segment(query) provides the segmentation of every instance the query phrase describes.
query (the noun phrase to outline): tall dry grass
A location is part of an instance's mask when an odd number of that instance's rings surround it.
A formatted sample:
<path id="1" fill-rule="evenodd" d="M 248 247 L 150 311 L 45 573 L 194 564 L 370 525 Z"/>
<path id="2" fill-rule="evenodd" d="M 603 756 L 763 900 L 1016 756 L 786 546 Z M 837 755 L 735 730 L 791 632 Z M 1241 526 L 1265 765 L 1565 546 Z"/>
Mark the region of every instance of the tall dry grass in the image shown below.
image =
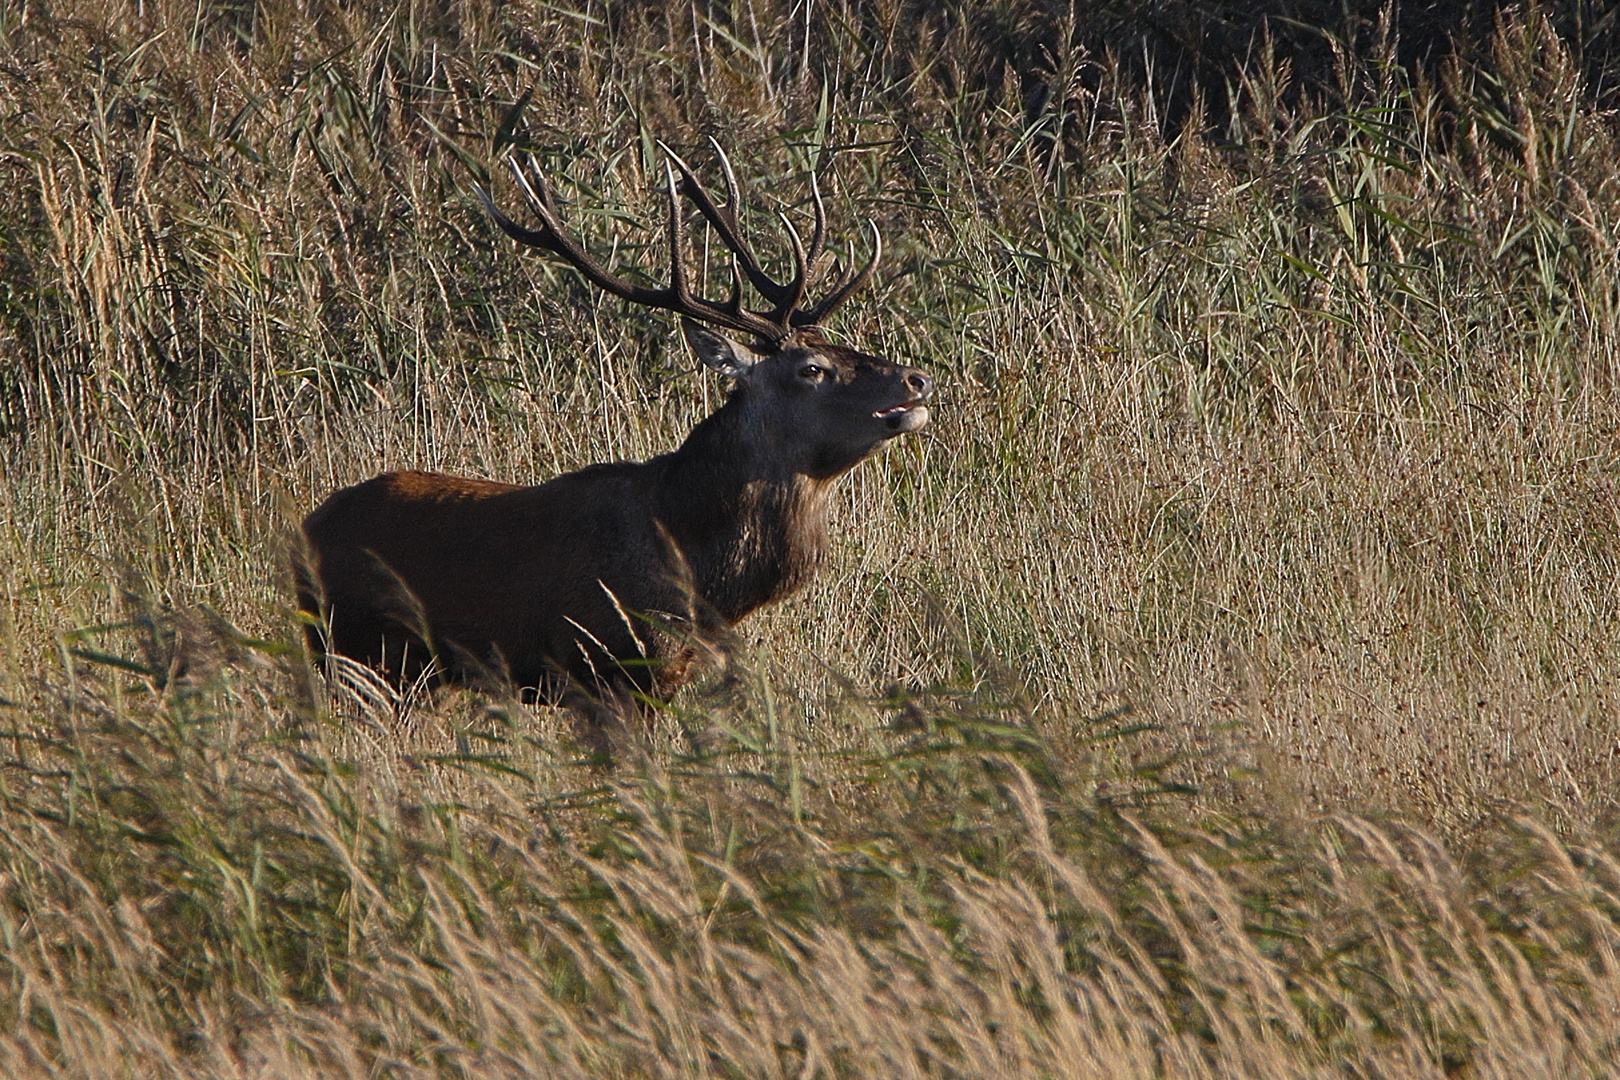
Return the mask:
<path id="1" fill-rule="evenodd" d="M 1423 829 L 1339 815 L 1309 834 L 1230 820 L 1197 824 L 1097 753 L 1044 745 L 982 696 L 866 708 L 871 743 L 861 755 L 828 753 L 757 699 L 726 712 L 727 738 L 694 758 L 665 743 L 610 776 L 566 759 L 517 712 L 464 700 L 459 753 L 401 754 L 384 712 L 322 716 L 296 658 L 258 656 L 222 628 L 188 626 L 190 660 L 218 662 L 211 676 L 140 688 L 102 666 L 50 686 L 60 725 L 13 742 L 6 792 L 4 1063 L 14 1076 L 1091 1076 L 1601 1076 L 1615 1068 L 1617 863 L 1601 847 L 1569 844 L 1527 818 L 1499 831 L 1465 863 Z"/>
<path id="2" fill-rule="evenodd" d="M 1614 1068 L 1612 787 L 1617 675 L 1616 130 L 1566 46 L 1537 15 L 1507 15 L 1475 59 L 1404 68 L 1398 38 L 1324 39 L 1337 70 L 1302 82 L 1284 52 L 1259 48 L 1191 99 L 1087 50 L 1072 7 L 727 4 L 416 8 L 71 2 L 0 11 L 1 425 L 0 698 L 5 700 L 5 1053 L 16 1075 L 681 1074 L 1601 1075 Z M 849 479 L 828 573 L 801 597 L 745 625 L 750 689 L 734 698 L 698 687 L 657 724 L 647 758 L 608 778 L 577 768 L 556 719 L 505 701 L 330 699 L 297 650 L 282 567 L 291 524 L 330 489 L 395 466 L 521 479 L 666 449 L 723 394 L 679 352 L 665 319 L 602 302 L 572 276 L 502 241 L 466 193 L 508 147 L 533 148 L 565 181 L 574 220 L 626 267 L 658 246 L 655 136 L 702 160 L 710 133 L 738 160 L 761 236 L 778 208 L 802 214 L 810 168 L 826 169 L 842 235 L 873 216 L 891 242 L 883 275 L 839 330 L 941 375 L 936 422 Z"/>

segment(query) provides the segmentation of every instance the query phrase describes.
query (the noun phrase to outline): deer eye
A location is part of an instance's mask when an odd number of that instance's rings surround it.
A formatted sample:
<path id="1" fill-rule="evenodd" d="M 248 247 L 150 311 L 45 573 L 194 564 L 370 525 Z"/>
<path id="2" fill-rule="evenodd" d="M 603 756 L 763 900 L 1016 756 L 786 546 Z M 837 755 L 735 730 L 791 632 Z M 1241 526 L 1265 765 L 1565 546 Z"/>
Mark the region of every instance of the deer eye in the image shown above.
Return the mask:
<path id="1" fill-rule="evenodd" d="M 815 364 L 806 364 L 799 369 L 798 374 L 800 378 L 812 382 L 819 382 L 826 378 L 828 374 L 827 369 Z"/>

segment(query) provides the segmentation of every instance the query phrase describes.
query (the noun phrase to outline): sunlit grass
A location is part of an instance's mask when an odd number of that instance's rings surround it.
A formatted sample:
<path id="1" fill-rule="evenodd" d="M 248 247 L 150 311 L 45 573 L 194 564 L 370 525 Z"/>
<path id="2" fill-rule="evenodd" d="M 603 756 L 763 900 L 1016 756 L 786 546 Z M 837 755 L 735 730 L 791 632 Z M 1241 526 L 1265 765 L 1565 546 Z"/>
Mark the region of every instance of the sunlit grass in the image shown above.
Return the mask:
<path id="1" fill-rule="evenodd" d="M 1606 1075 L 1617 1057 L 1612 823 L 1620 579 L 1616 130 L 1545 25 L 1507 19 L 1487 55 L 1415 76 L 1366 56 L 1303 88 L 1261 49 L 1234 70 L 1219 124 L 1176 128 L 1154 112 L 1162 96 L 1075 52 L 1017 72 L 1051 82 L 1041 102 L 977 78 L 1007 43 L 946 17 L 843 4 L 635 9 L 464 6 L 451 12 L 146 4 L 132 10 L 87 0 L 0 17 L 0 747 L 1 1073 L 24 1076 Z M 411 698 L 324 682 L 299 648 L 286 563 L 296 521 L 332 489 L 397 466 L 520 480 L 670 449 L 725 391 L 684 355 L 664 317 L 625 310 L 497 234 L 467 191 L 509 144 L 541 154 L 598 251 L 658 274 L 657 137 L 705 168 L 712 133 L 737 160 L 758 234 L 805 208 L 807 170 L 819 164 L 844 243 L 871 217 L 889 242 L 880 278 L 833 330 L 940 376 L 934 423 L 855 472 L 842 489 L 829 568 L 805 594 L 744 624 L 740 687 L 694 686 L 612 773 L 589 768 L 550 712 L 454 691 Z M 1009 34 L 1039 34 L 1044 7 L 1007 5 Z"/>

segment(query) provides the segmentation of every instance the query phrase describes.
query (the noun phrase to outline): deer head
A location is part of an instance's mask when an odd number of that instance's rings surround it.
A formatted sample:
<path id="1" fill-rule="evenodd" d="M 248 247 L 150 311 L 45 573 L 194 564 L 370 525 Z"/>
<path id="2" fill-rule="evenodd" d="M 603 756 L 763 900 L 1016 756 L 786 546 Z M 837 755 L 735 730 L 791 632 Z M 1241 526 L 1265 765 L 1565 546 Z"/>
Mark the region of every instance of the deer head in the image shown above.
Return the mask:
<path id="1" fill-rule="evenodd" d="M 871 258 L 817 302 L 806 300 L 826 262 L 827 209 L 817 180 L 810 179 L 815 224 L 807 247 L 787 216 L 779 214 L 793 257 L 794 275 L 785 283 L 770 276 L 743 237 L 738 215 L 740 193 L 732 165 L 717 142 L 711 139 L 725 180 L 726 203 L 718 203 L 685 162 L 661 141 L 667 185 L 669 285 L 658 289 L 637 285 L 607 270 L 564 227 L 550 184 L 531 155 L 527 175 L 514 159 L 510 167 L 542 228 L 526 229 L 501 212 L 482 188 L 475 188 L 487 211 L 507 234 L 522 243 L 557 254 L 603 291 L 637 304 L 677 312 L 690 350 L 708 367 L 734 378 L 746 421 L 783 469 L 819 478 L 837 476 L 889 438 L 924 427 L 930 417 L 925 403 L 935 384 L 927 373 L 828 342 L 819 327 L 869 280 L 882 254 L 882 237 L 873 222 Z M 724 302 L 703 298 L 692 291 L 685 263 L 685 222 L 678 199 L 688 198 L 731 254 L 732 291 Z M 744 280 L 771 306 L 763 311 L 743 307 Z M 710 328 L 740 332 L 750 340 L 740 341 Z"/>

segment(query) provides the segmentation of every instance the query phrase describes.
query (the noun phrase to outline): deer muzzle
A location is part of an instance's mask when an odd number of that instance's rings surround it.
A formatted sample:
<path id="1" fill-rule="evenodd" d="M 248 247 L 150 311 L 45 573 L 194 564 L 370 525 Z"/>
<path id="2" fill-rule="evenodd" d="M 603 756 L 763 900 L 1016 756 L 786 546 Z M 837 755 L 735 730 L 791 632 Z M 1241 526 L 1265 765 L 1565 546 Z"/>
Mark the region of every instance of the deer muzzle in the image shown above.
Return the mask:
<path id="1" fill-rule="evenodd" d="M 916 431 L 926 425 L 929 419 L 929 412 L 921 397 L 873 413 L 874 417 L 883 421 L 887 428 L 896 434 Z"/>

